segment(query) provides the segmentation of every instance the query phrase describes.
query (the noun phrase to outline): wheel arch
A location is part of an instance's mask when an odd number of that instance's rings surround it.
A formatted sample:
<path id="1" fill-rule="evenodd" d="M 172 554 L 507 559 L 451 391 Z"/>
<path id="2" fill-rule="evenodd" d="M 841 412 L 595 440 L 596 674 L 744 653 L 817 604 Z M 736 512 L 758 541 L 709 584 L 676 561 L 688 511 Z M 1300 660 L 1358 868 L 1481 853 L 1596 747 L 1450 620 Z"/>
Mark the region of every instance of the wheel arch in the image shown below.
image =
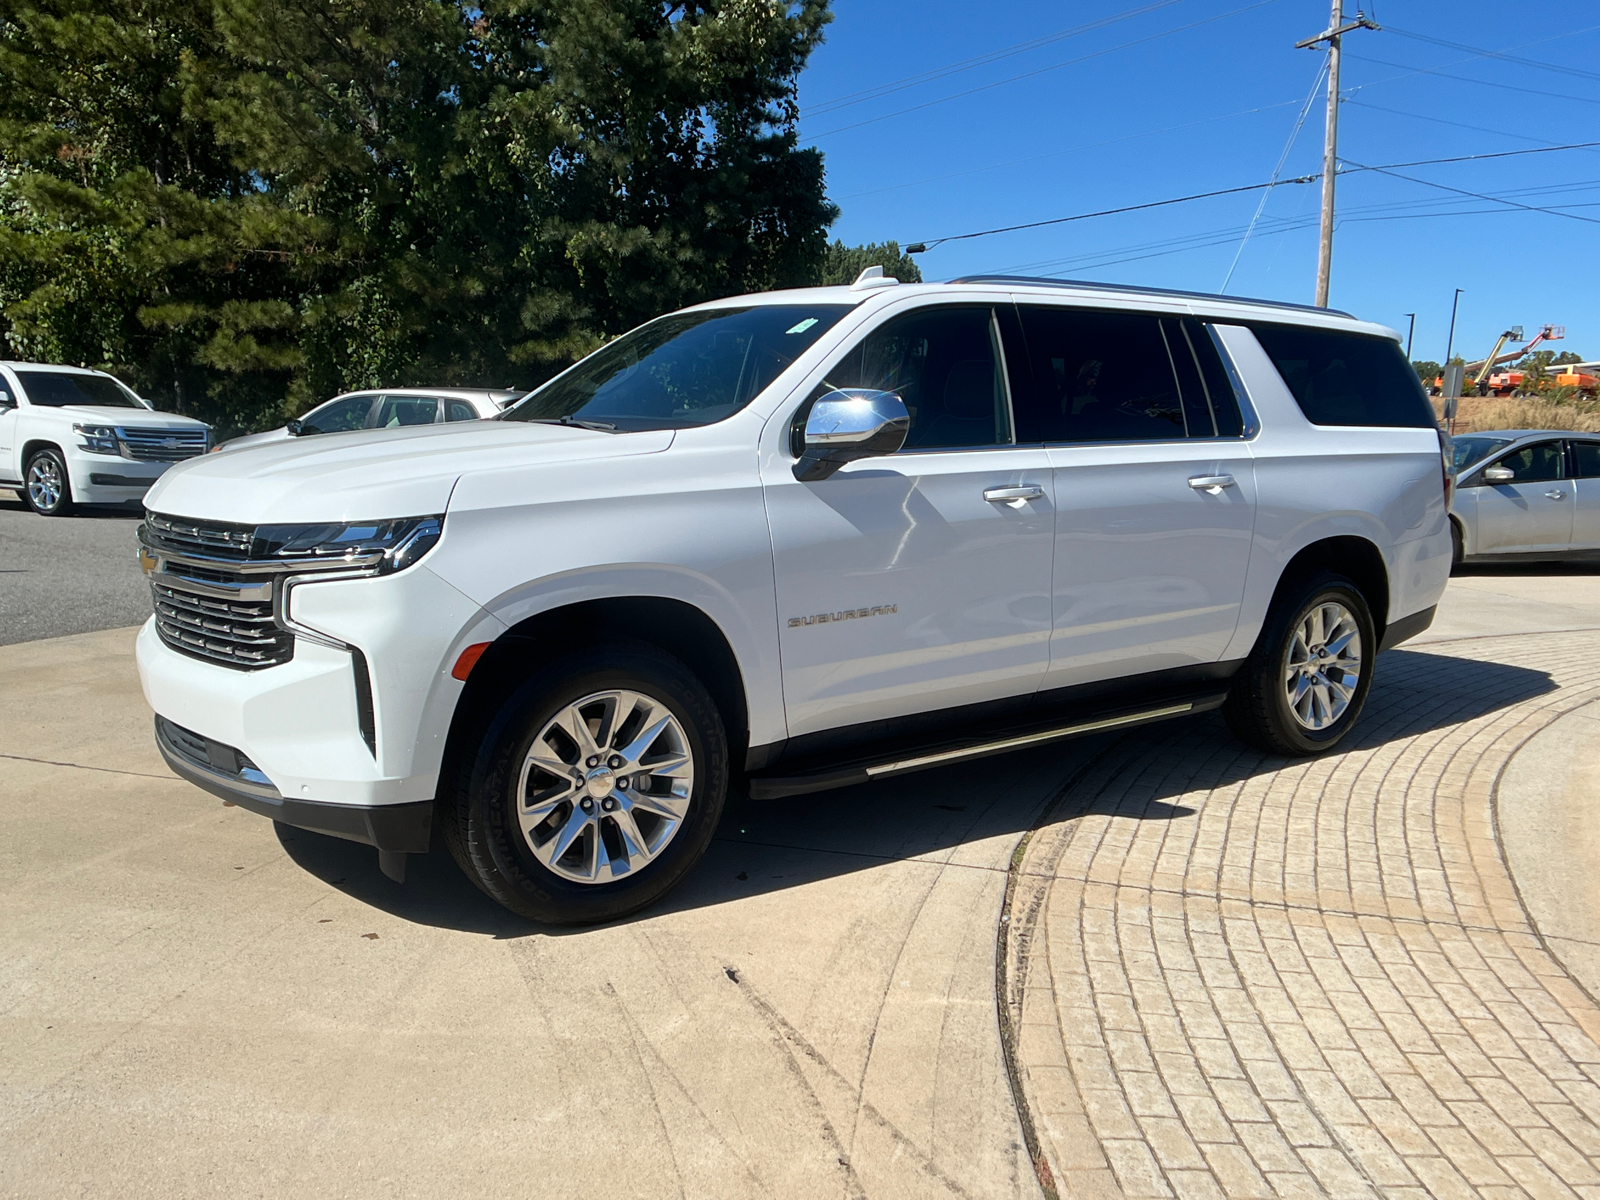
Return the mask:
<path id="1" fill-rule="evenodd" d="M 1381 645 L 1388 622 L 1390 599 L 1389 571 L 1381 550 L 1373 541 L 1359 535 L 1343 534 L 1320 539 L 1304 546 L 1285 564 L 1273 593 L 1270 611 L 1277 606 L 1285 592 L 1312 574 L 1325 570 L 1345 575 L 1360 588 L 1369 605 L 1378 640 Z"/>
<path id="2" fill-rule="evenodd" d="M 478 658 L 454 707 L 443 756 L 441 784 L 476 746 L 475 732 L 484 728 L 498 708 L 538 661 L 578 646 L 615 641 L 641 641 L 677 658 L 702 681 L 722 717 L 730 751 L 730 764 L 742 764 L 749 740 L 749 704 L 744 676 L 729 638 L 707 613 L 686 601 L 660 596 L 624 596 L 583 600 L 541 611 L 511 626 Z"/>

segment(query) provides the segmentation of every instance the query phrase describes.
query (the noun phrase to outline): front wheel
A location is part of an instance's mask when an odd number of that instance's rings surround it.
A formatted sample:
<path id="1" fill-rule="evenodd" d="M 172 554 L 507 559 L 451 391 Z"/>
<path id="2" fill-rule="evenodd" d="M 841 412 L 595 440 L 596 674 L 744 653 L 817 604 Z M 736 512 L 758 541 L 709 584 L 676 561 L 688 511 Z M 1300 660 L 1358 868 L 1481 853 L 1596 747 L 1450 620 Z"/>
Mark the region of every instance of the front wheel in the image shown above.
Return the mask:
<path id="1" fill-rule="evenodd" d="M 489 724 L 473 762 L 462 765 L 453 794 L 441 796 L 444 838 L 458 864 L 485 892 L 504 906 L 535 921 L 584 925 L 617 918 L 649 905 L 676 884 L 704 854 L 720 818 L 728 786 L 728 749 L 721 717 L 703 685 L 681 662 L 649 645 L 630 644 L 579 651 L 541 666 L 500 708 Z"/>
<path id="2" fill-rule="evenodd" d="M 29 460 L 25 470 L 24 497 L 34 512 L 42 516 L 66 516 L 72 508 L 69 478 L 66 465 L 59 451 L 52 448 L 38 451 Z"/>
<path id="3" fill-rule="evenodd" d="M 1236 677 L 1223 711 L 1232 730 L 1243 740 L 1271 753 L 1299 756 L 1324 752 L 1339 744 L 1358 718 L 1369 689 L 1378 643 L 1367 602 L 1357 585 L 1345 577 L 1322 571 L 1280 595 L 1249 658 Z"/>

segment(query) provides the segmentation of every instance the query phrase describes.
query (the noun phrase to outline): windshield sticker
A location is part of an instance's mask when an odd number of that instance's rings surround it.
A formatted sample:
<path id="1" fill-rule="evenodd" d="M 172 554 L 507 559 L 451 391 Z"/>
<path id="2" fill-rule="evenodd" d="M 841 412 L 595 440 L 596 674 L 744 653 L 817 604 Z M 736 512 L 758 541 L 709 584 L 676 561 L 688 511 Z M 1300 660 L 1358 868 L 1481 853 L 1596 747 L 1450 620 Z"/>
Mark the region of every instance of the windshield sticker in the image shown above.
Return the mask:
<path id="1" fill-rule="evenodd" d="M 790 335 L 803 333 L 817 323 L 817 318 L 811 317 L 801 321 L 786 331 L 786 334 Z"/>

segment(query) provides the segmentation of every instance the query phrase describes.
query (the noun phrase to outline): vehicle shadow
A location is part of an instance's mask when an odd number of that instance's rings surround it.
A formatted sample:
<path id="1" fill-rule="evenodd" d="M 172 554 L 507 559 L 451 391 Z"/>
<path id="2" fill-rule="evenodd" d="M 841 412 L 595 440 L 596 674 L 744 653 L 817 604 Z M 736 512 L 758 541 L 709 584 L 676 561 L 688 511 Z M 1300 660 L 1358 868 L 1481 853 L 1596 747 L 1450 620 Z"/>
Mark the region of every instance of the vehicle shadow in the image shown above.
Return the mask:
<path id="1" fill-rule="evenodd" d="M 1108 734 L 829 792 L 774 801 L 732 796 L 717 835 L 704 859 L 672 893 L 631 921 L 738 901 L 915 858 L 935 864 L 959 858 L 963 849 L 987 839 L 1020 835 L 1047 813 L 1053 822 L 1098 814 L 1133 820 L 1185 820 L 1197 813 L 1183 798 L 1204 789 L 1223 788 L 1281 768 L 1291 760 L 1262 753 L 1235 741 L 1218 712 L 1116 734 Z M 533 925 L 503 910 L 466 879 L 441 847 L 410 859 L 407 883 L 398 886 L 381 875 L 371 848 L 280 826 L 279 836 L 289 856 L 307 871 L 363 902 L 410 921 L 506 938 L 535 934 L 580 935 L 586 930 Z M 1371 696 L 1349 748 L 1364 749 L 1472 720 L 1555 689 L 1547 672 L 1506 664 L 1400 649 L 1383 654 Z M 1100 753 L 1119 746 L 1134 745 L 1150 758 L 1172 757 L 1151 789 L 1109 800 L 1073 778 Z"/>
<path id="2" fill-rule="evenodd" d="M 76 506 L 68 516 L 48 519 L 70 521 L 76 519 L 105 520 L 139 520 L 143 518 L 144 511 L 141 503 L 135 502 L 130 504 L 110 505 Z M 32 510 L 19 494 L 7 491 L 0 491 L 0 511 L 10 511 L 22 514 L 32 514 Z"/>
<path id="3" fill-rule="evenodd" d="M 1535 561 L 1529 562 L 1468 562 L 1456 565 L 1452 571 L 1452 577 L 1497 577 L 1582 576 L 1600 575 L 1600 557 L 1592 560 Z"/>

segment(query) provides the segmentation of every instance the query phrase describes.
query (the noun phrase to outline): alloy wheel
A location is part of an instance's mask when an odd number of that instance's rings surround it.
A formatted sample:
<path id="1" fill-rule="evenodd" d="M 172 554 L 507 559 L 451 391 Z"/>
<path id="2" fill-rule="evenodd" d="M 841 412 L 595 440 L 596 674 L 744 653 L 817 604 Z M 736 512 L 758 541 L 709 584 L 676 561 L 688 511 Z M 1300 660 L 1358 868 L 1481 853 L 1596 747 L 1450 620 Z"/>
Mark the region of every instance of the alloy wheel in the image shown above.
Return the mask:
<path id="1" fill-rule="evenodd" d="M 1360 628 L 1355 615 L 1340 602 L 1328 601 L 1314 605 L 1302 618 L 1291 639 L 1285 662 L 1285 692 L 1290 712 L 1303 728 L 1321 732 L 1338 721 L 1345 713 L 1355 695 L 1363 667 Z"/>
<path id="2" fill-rule="evenodd" d="M 42 454 L 29 467 L 26 484 L 29 495 L 36 508 L 43 510 L 52 510 L 60 503 L 64 488 L 62 476 L 55 460 Z"/>
<path id="3" fill-rule="evenodd" d="M 640 692 L 622 689 L 591 694 L 569 704 L 549 720 L 532 743 L 522 767 L 516 793 L 516 817 L 528 847 L 541 864 L 566 879 L 583 884 L 603 884 L 633 874 L 657 857 L 682 827 L 694 790 L 695 766 L 683 725 L 663 702 Z"/>

